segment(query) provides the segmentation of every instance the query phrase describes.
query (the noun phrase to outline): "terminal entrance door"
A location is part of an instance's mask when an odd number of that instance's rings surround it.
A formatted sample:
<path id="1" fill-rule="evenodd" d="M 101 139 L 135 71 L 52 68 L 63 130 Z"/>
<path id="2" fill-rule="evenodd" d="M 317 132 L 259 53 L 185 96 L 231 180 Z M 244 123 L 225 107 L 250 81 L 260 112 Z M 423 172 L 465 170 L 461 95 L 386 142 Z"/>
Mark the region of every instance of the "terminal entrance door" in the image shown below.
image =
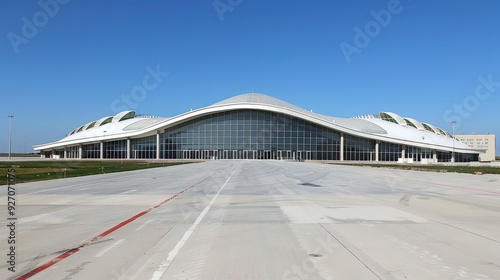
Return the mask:
<path id="1" fill-rule="evenodd" d="M 305 158 L 303 159 L 307 160 L 311 160 L 311 152 L 309 151 L 305 151 Z"/>
<path id="2" fill-rule="evenodd" d="M 264 155 L 263 159 L 267 159 L 265 160 L 271 159 L 271 151 L 267 150 L 268 151 L 264 151 Z"/>
<path id="3" fill-rule="evenodd" d="M 279 150 L 281 151 L 277 151 L 277 158 L 278 160 L 282 160 L 283 158 L 283 151 Z"/>
<path id="4" fill-rule="evenodd" d="M 255 155 L 256 151 L 252 151 L 246 150 L 244 151 L 243 152 L 243 159 L 255 159 Z"/>

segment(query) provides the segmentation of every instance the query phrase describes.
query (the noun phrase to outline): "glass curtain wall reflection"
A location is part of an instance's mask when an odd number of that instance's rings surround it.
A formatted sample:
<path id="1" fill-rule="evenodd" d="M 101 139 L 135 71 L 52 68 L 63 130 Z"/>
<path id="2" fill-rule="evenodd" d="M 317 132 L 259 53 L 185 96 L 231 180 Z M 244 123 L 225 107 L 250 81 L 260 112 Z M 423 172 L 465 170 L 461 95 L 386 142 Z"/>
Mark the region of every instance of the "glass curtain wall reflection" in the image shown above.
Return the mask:
<path id="1" fill-rule="evenodd" d="M 349 135 L 345 135 L 344 144 L 344 160 L 367 161 L 373 161 L 376 159 L 375 154 L 375 141 L 373 140 L 358 137 Z"/>
<path id="2" fill-rule="evenodd" d="M 406 151 L 406 158 L 411 159 L 415 162 L 419 162 L 423 159 L 431 159 L 432 157 L 432 150 L 430 149 L 423 148 L 411 146 L 407 146 Z"/>
<path id="3" fill-rule="evenodd" d="M 131 151 L 130 158 L 133 159 L 152 159 L 156 158 L 156 136 L 154 135 L 152 136 L 145 137 L 143 138 L 131 139 Z"/>
<path id="4" fill-rule="evenodd" d="M 67 158 L 79 158 L 79 147 L 77 146 L 72 146 L 67 148 Z"/>
<path id="5" fill-rule="evenodd" d="M 479 161 L 479 157 L 478 154 L 470 154 L 456 153 L 455 155 L 457 163 L 458 162 L 464 162 Z"/>
<path id="6" fill-rule="evenodd" d="M 104 152 L 103 154 L 104 158 L 108 158 L 121 159 L 126 158 L 127 146 L 127 141 L 125 140 L 120 140 L 116 141 L 104 142 Z"/>
<path id="7" fill-rule="evenodd" d="M 161 158 L 170 159 L 281 159 L 304 160 L 339 160 L 339 133 L 330 129 L 296 118 L 287 115 L 257 110 L 239 110 L 213 114 L 198 118 L 166 130 L 161 136 Z"/>
<path id="8" fill-rule="evenodd" d="M 384 142 L 380 142 L 379 147 L 379 160 L 382 161 L 397 161 L 401 156 L 402 146 L 399 144 L 390 143 Z"/>
<path id="9" fill-rule="evenodd" d="M 100 158 L 100 144 L 98 143 L 93 143 L 95 144 L 91 144 L 83 145 L 82 148 L 82 158 Z"/>

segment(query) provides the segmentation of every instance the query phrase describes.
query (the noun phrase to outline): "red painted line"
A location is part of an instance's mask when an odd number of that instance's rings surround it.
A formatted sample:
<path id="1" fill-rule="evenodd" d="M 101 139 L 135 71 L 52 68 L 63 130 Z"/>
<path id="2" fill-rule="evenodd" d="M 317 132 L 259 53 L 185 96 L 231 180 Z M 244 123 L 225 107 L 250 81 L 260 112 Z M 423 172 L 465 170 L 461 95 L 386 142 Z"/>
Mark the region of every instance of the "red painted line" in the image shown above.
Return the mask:
<path id="1" fill-rule="evenodd" d="M 81 245 L 87 245 L 98 240 L 99 239 L 104 237 L 115 231 L 128 224 L 142 216 L 143 216 L 150 212 L 149 208 L 148 210 L 142 212 L 118 224 L 107 230 L 83 244 Z"/>
<path id="2" fill-rule="evenodd" d="M 176 198 L 187 191 L 206 180 L 212 177 L 212 175 L 189 187 L 177 193 L 154 206 L 131 217 L 126 220 L 121 222 L 84 243 L 75 248 L 66 251 L 60 255 L 49 261 L 39 266 L 15 279 L 21 280 L 28 279 L 61 261 L 76 253 L 81 249 L 102 238 L 121 228 L 126 225 L 147 214 L 153 210 L 160 207 L 166 203 Z"/>
<path id="3" fill-rule="evenodd" d="M 39 273 L 57 263 L 72 255 L 80 250 L 80 247 L 76 247 L 78 248 L 71 249 L 67 251 L 55 258 L 43 264 L 23 275 L 15 279 L 22 280 L 27 279 Z"/>

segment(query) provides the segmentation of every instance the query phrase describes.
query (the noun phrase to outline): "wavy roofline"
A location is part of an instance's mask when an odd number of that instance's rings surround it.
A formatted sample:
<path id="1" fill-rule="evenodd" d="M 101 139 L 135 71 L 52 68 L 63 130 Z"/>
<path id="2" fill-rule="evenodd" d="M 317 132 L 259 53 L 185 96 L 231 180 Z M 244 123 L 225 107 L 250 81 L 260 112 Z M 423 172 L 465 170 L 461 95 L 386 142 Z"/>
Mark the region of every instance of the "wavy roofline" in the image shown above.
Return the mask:
<path id="1" fill-rule="evenodd" d="M 136 118 L 106 123 L 99 128 L 96 123 L 94 128 L 70 135 L 58 141 L 34 146 L 34 150 L 43 150 L 88 143 L 96 143 L 104 141 L 150 136 L 175 125 L 200 117 L 215 113 L 243 109 L 260 110 L 284 114 L 318 124 L 340 132 L 373 140 L 446 151 L 453 151 L 463 153 L 477 153 L 482 151 L 471 148 L 457 140 L 453 140 L 444 135 L 440 135 L 427 131 L 423 131 L 410 127 L 375 119 L 339 118 L 317 114 L 270 96 L 254 93 L 249 93 L 235 96 L 208 106 L 186 112 L 170 118 L 166 118 L 150 126 L 140 129 L 125 132 L 124 128 L 145 118 Z M 365 125 L 372 128 L 380 128 L 379 133 L 367 132 L 352 126 L 354 121 L 356 125 Z M 421 141 L 414 137 L 415 132 L 422 136 Z M 401 135 L 392 135 L 386 130 L 389 129 Z M 123 116 L 127 113 L 121 112 L 114 116 Z M 101 118 L 98 122 L 109 118 L 110 117 Z M 404 136 L 412 134 L 412 138 Z M 454 147 L 452 141 L 456 141 Z"/>

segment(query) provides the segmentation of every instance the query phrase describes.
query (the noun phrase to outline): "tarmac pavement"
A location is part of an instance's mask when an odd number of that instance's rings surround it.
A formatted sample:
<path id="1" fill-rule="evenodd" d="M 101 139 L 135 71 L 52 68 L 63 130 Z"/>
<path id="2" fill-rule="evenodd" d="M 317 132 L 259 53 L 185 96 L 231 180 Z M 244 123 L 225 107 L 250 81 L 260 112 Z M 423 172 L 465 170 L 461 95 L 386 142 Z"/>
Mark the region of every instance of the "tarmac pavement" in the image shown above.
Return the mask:
<path id="1" fill-rule="evenodd" d="M 30 279 L 380 279 L 500 279 L 500 176 L 425 172 L 376 168 L 332 165 L 309 162 L 222 160 L 176 166 L 21 184 L 16 185 L 16 254 L 15 273 L 8 270 L 9 236 L 8 227 L 3 226 L 0 234 L 0 279 L 12 279 L 24 275 Z M 7 192 L 2 190 L 0 200 L 0 220 L 7 225 Z"/>

